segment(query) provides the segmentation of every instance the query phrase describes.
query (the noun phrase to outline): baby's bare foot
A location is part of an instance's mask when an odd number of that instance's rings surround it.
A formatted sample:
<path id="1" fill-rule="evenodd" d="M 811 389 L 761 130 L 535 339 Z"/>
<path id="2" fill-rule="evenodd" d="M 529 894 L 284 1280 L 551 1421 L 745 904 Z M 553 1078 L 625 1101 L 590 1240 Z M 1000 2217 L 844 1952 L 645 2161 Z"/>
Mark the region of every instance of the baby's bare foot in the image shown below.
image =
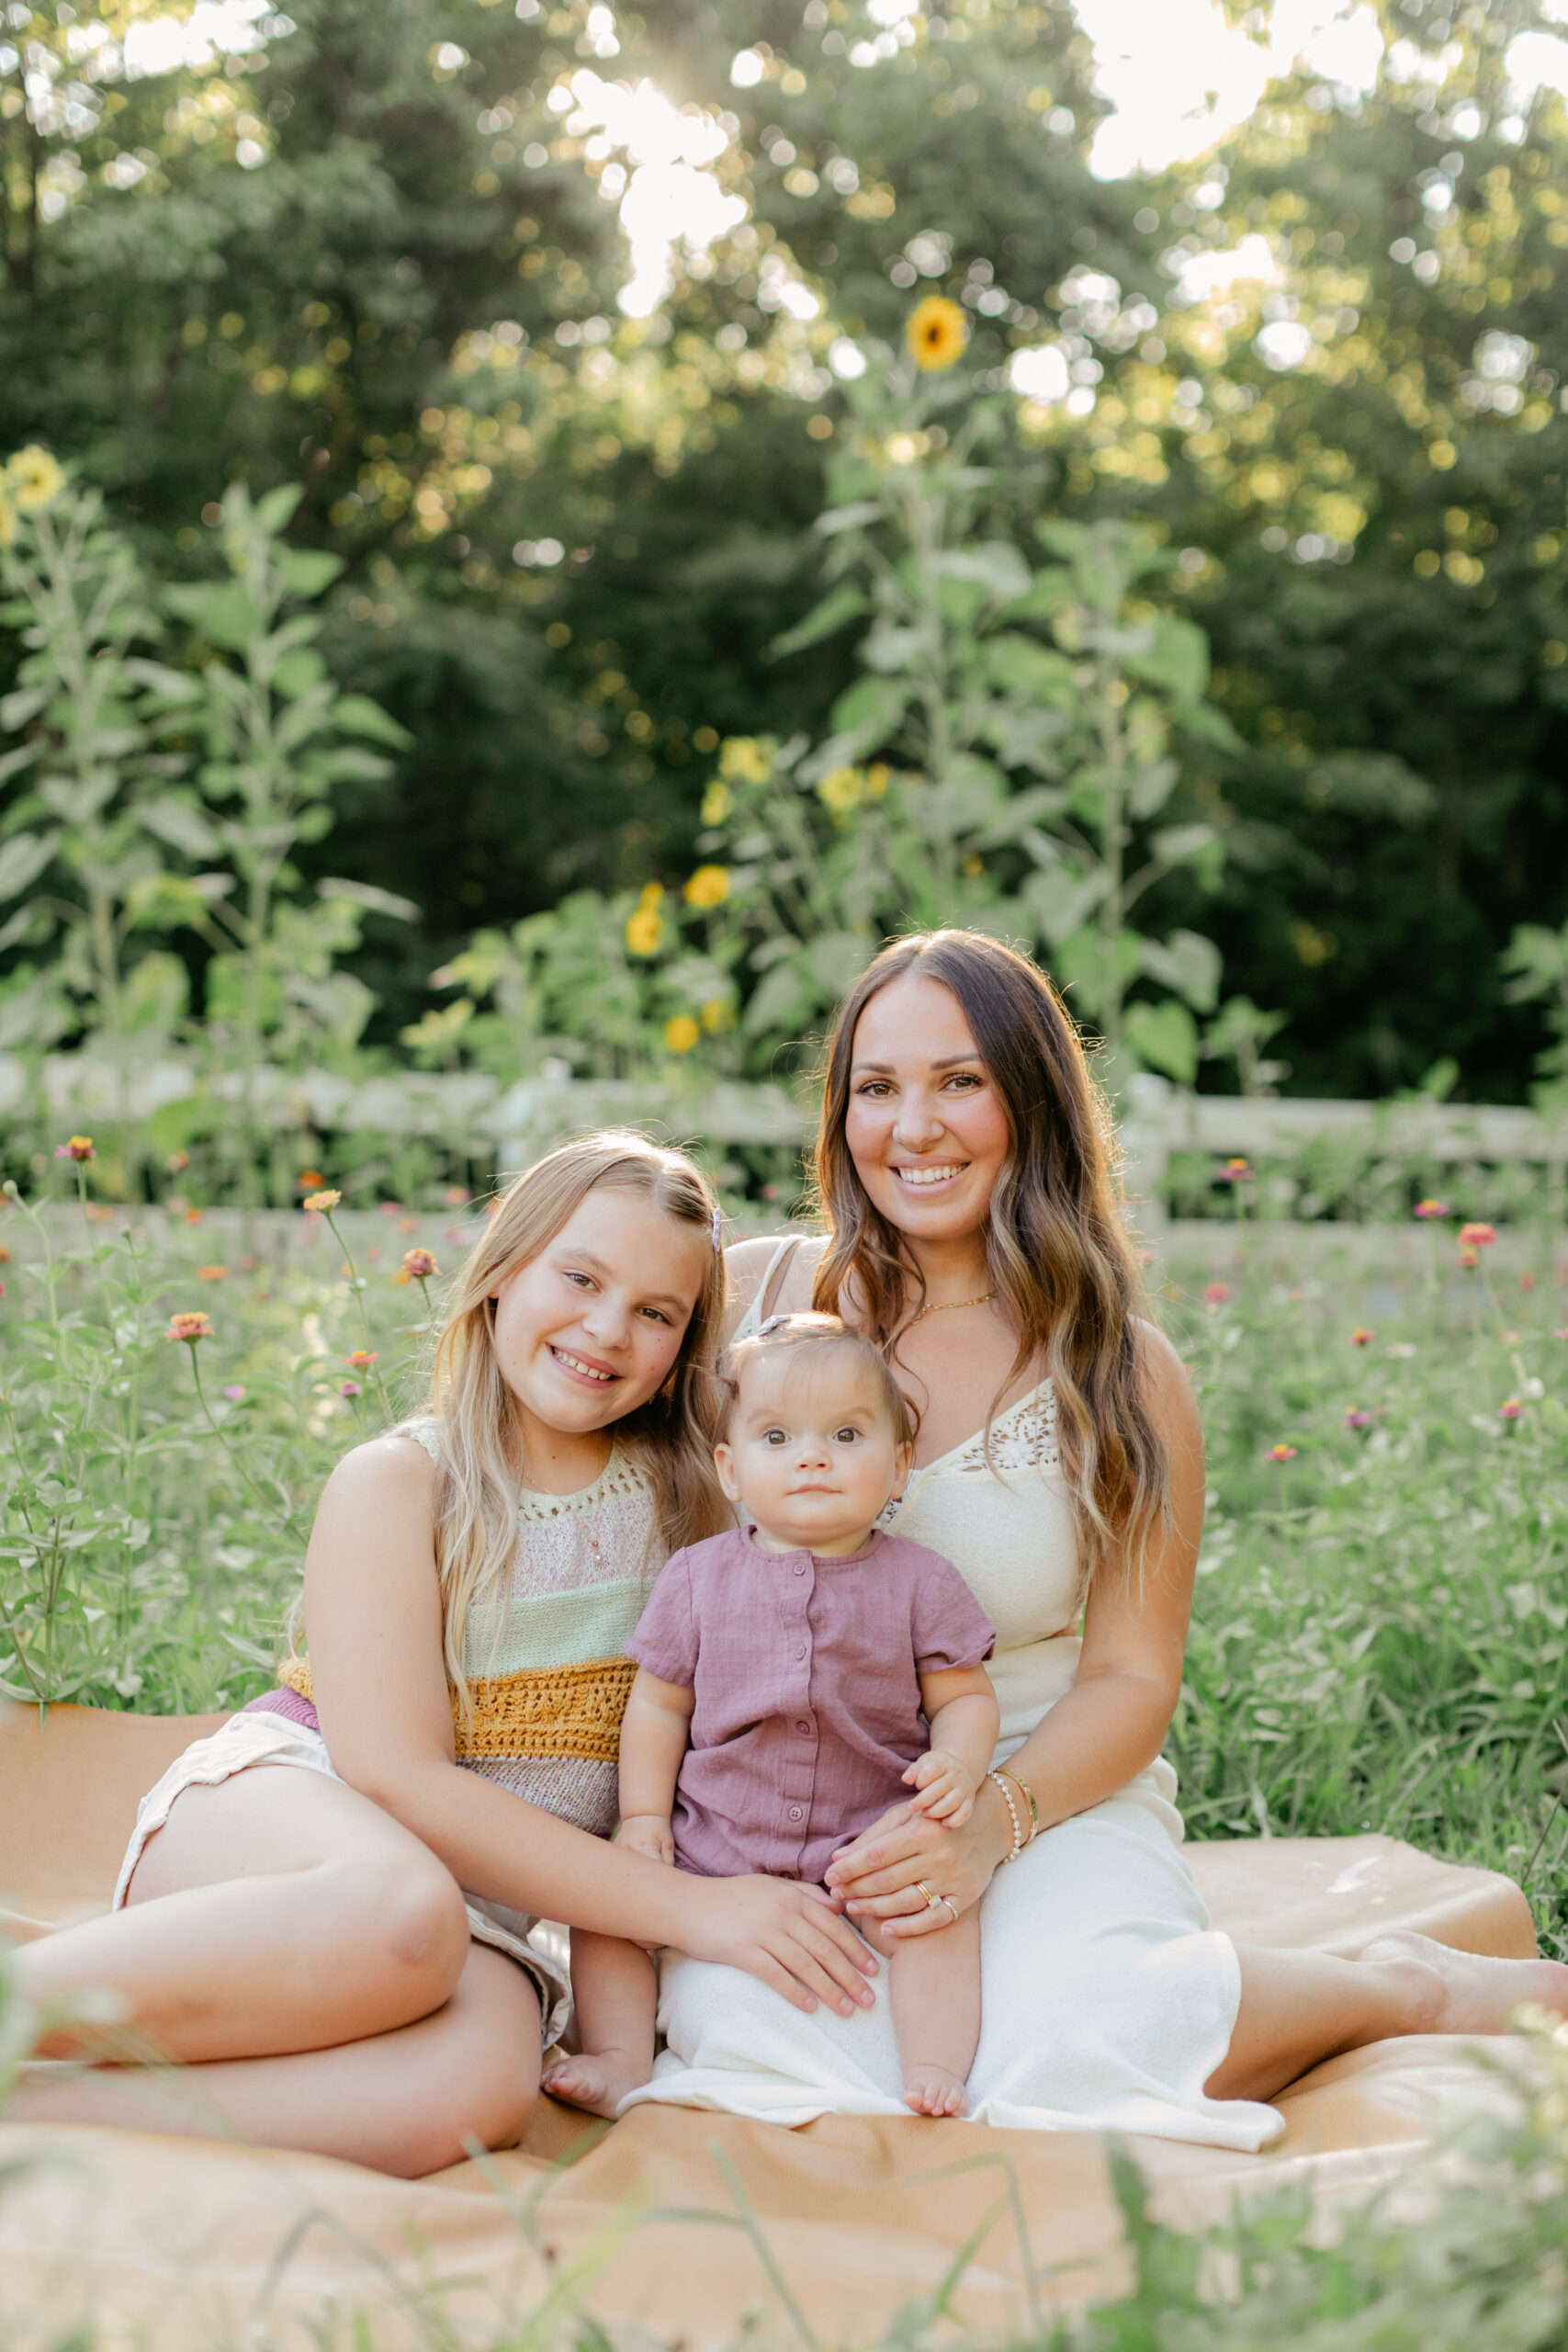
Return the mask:
<path id="1" fill-rule="evenodd" d="M 651 2069 L 624 2051 L 567 2056 L 543 2073 L 540 2086 L 551 2096 L 602 2117 L 614 2120 L 624 2098 L 649 2080 Z"/>
<path id="2" fill-rule="evenodd" d="M 918 2064 L 906 2070 L 905 2102 L 914 2113 L 935 2117 L 958 2117 L 965 2113 L 967 2103 L 966 2085 L 961 2076 L 935 2064 Z"/>
<path id="3" fill-rule="evenodd" d="M 1455 2034 L 1495 2034 L 1506 2030 L 1513 2011 L 1528 2003 L 1568 2018 L 1568 1967 L 1547 1960 L 1500 1959 L 1455 1951 L 1413 1930 L 1393 1930 L 1372 1940 L 1358 1956 L 1362 1962 L 1381 1965 L 1402 1964 L 1425 1979 L 1417 1996 L 1420 2019 L 1410 2030 Z"/>

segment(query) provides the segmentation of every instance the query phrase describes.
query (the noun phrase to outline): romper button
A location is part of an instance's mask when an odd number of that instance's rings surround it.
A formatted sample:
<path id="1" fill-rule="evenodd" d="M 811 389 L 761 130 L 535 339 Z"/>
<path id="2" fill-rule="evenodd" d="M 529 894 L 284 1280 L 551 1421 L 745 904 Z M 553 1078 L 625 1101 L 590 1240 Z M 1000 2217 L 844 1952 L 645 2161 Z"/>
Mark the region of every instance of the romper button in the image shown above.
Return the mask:
<path id="1" fill-rule="evenodd" d="M 789 1818 L 795 1823 L 803 1819 L 803 1809 L 797 1805 L 794 1805 L 789 1808 Z"/>
<path id="2" fill-rule="evenodd" d="M 796 1726 L 797 1732 L 803 1735 L 809 1735 L 811 1727 L 809 1722 L 804 1719 L 797 1722 Z"/>
<path id="3" fill-rule="evenodd" d="M 807 1645 L 801 1644 L 797 1649 L 797 1657 L 804 1659 L 807 1656 Z"/>
<path id="4" fill-rule="evenodd" d="M 804 1562 L 798 1562 L 795 1565 L 794 1573 L 797 1576 L 803 1576 L 806 1572 L 806 1567 Z"/>

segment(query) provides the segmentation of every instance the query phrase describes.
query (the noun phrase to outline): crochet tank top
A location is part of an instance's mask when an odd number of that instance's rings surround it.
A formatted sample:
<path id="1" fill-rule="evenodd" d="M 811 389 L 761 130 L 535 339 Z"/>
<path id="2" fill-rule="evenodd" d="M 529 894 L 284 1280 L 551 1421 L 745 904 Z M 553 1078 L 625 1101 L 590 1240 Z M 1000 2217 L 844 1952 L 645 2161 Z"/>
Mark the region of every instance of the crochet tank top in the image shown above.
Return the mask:
<path id="1" fill-rule="evenodd" d="M 538 1806 L 595 1835 L 610 1836 L 618 1818 L 617 1762 L 620 1724 L 636 1667 L 624 1652 L 664 1560 L 651 1487 L 642 1471 L 615 1446 L 600 1478 L 575 1494 L 553 1495 L 525 1488 L 519 1495 L 517 1540 L 506 1570 L 469 1603 L 461 1658 L 472 1710 L 467 1722 L 454 1703 L 457 1761 Z M 306 1700 L 311 1697 L 309 1661 L 292 1658 L 280 1669 L 279 1681 Z M 436 1462 L 440 1447 L 434 1420 L 417 1419 L 395 1432 L 416 1440 Z"/>

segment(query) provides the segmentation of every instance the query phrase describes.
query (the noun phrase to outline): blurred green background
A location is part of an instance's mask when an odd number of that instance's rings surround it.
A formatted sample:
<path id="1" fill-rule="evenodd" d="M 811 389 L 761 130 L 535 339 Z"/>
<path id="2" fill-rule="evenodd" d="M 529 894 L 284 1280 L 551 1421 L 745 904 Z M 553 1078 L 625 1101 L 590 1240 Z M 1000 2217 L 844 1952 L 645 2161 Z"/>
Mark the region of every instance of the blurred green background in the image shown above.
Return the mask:
<path id="1" fill-rule="evenodd" d="M 9 4 L 0 31 L 0 453 L 41 444 L 104 502 L 155 590 L 220 576 L 224 492 L 305 485 L 280 544 L 342 560 L 312 607 L 334 685 L 390 713 L 381 757 L 346 763 L 279 868 L 284 895 L 343 875 L 418 910 L 400 917 L 367 899 L 326 957 L 369 989 L 362 1044 L 388 1049 L 440 1006 L 429 978 L 471 941 L 593 890 L 613 911 L 738 851 L 703 819 L 725 741 L 823 743 L 865 663 L 874 602 L 792 653 L 777 643 L 826 594 L 844 550 L 815 520 L 843 502 L 921 297 L 954 300 L 972 332 L 946 382 L 984 413 L 986 481 L 962 520 L 974 544 L 1010 541 L 1039 564 L 1039 522 L 1136 525 L 1160 565 L 1127 623 L 1179 614 L 1208 635 L 1216 725 L 1179 743 L 1179 813 L 1221 844 L 1161 869 L 1138 907 L 1138 933 L 1211 941 L 1223 956 L 1224 996 L 1284 1017 L 1268 1046 L 1287 1092 L 1375 1097 L 1421 1083 L 1475 1101 L 1521 1102 L 1553 1074 L 1568 899 L 1567 130 L 1551 0 L 1374 0 L 1340 11 L 1371 66 L 1343 81 L 1308 48 L 1244 119 L 1187 163 L 1109 179 L 1091 169 L 1105 63 L 1072 6 L 960 0 L 922 15 L 889 0 L 682 0 L 626 9 L 488 0 L 297 0 L 282 13 Z M 82 985 L 41 989 L 62 936 L 51 903 L 85 905 L 80 876 L 45 873 L 0 921 L 0 1023 L 14 999 L 13 1051 L 79 1039 L 97 1017 Z M 214 1015 L 207 976 L 222 943 L 142 906 L 126 949 L 177 957 L 189 985 L 164 1027 Z M 705 179 L 711 241 L 675 248 L 662 295 L 645 235 L 627 317 L 627 226 L 693 200 L 659 173 Z M 0 828 L 37 829 L 36 767 L 0 775 Z M 685 162 L 629 99 L 647 80 L 692 129 Z M 728 958 L 705 935 L 742 1012 L 760 983 L 750 936 Z M 16 675 L 34 616 L 13 594 L 0 644 L 0 687 Z M 1020 887 L 1013 846 L 957 845 L 1007 892 Z M 1237 41 L 1277 40 L 1283 9 L 1232 6 Z M 193 671 L 210 659 L 197 602 L 169 661 Z M 1202 1088 L 1247 1081 L 1223 1042 L 1195 1067 Z M 468 1048 L 426 1029 L 426 1063 L 459 1068 Z M 0 721 L 20 745 L 44 722 L 14 701 Z M 857 918 L 877 931 L 910 912 L 896 897 Z M 1184 987 L 1200 1027 L 1223 992 Z M 891 560 L 868 530 L 864 578 Z M 1145 967 L 1134 996 L 1179 987 Z"/>

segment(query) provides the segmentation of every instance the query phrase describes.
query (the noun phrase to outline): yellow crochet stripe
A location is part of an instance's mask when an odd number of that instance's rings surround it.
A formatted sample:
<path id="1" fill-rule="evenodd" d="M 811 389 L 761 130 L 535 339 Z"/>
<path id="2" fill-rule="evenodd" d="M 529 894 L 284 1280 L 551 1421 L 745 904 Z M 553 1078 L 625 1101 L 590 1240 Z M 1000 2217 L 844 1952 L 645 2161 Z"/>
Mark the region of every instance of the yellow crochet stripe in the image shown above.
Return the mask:
<path id="1" fill-rule="evenodd" d="M 453 1710 L 458 1759 L 586 1758 L 612 1762 L 617 1759 L 621 1722 L 637 1668 L 630 1657 L 615 1657 L 547 1668 L 513 1672 L 470 1685 L 471 1720 L 461 1722 L 454 1693 Z M 278 1672 L 279 1684 L 313 1702 L 313 1686 L 309 1661 L 299 1657 L 286 1661 Z"/>

